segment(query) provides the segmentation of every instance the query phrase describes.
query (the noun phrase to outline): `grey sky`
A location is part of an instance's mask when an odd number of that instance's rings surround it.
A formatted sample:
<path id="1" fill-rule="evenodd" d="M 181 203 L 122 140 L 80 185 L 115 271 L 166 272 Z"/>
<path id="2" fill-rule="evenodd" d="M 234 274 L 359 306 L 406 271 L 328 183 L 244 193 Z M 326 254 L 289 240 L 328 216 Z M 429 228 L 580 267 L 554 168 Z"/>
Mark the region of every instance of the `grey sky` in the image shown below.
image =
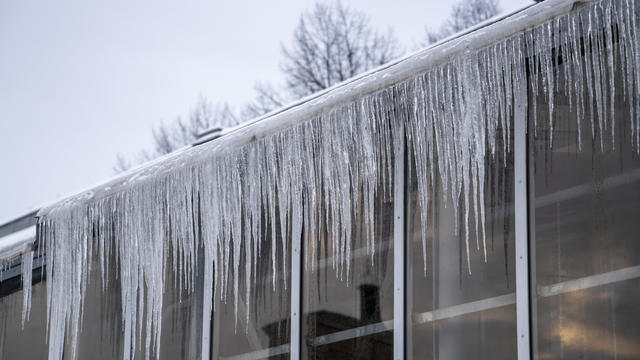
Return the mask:
<path id="1" fill-rule="evenodd" d="M 219 1 L 39 1 L 3 0 L 0 6 L 0 222 L 111 176 L 117 153 L 132 155 L 151 146 L 151 127 L 162 120 L 171 121 L 177 116 L 187 114 L 200 94 L 213 101 L 227 101 L 236 108 L 252 98 L 255 80 L 279 82 L 280 42 L 288 42 L 301 12 L 312 7 L 314 0 L 294 1 L 274 0 L 266 2 Z M 346 3 L 369 14 L 374 24 L 383 31 L 390 26 L 408 51 L 423 39 L 425 25 L 435 28 L 447 17 L 452 1 L 405 1 L 351 0 Z M 529 0 L 502 0 L 502 10 L 512 10 L 530 4 Z"/>

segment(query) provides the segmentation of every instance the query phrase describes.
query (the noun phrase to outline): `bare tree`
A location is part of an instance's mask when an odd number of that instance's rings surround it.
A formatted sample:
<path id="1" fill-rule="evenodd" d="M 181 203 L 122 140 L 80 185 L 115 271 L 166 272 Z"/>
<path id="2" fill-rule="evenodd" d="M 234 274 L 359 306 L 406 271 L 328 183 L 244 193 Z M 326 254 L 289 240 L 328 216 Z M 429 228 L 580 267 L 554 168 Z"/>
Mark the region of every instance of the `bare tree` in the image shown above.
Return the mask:
<path id="1" fill-rule="evenodd" d="M 427 30 L 425 45 L 436 42 L 451 35 L 455 34 L 497 15 L 501 12 L 497 0 L 461 0 L 452 6 L 451 15 L 442 25 L 438 31 L 433 31 Z"/>
<path id="2" fill-rule="evenodd" d="M 228 104 L 224 103 L 215 105 L 201 95 L 197 103 L 191 111 L 188 118 L 183 120 L 180 116 L 171 124 L 162 123 L 156 126 L 152 129 L 153 135 L 153 150 L 150 152 L 142 150 L 135 161 L 130 161 L 119 154 L 116 163 L 113 167 L 114 172 L 118 173 L 129 169 L 133 165 L 137 163 L 142 163 L 163 155 L 170 153 L 175 150 L 191 143 L 197 138 L 200 133 L 215 126 L 226 127 L 232 126 L 238 124 L 239 120 Z"/>
<path id="3" fill-rule="evenodd" d="M 285 82 L 284 87 L 280 89 L 270 85 L 257 83 L 255 87 L 257 97 L 244 108 L 241 115 L 242 119 L 250 119 L 264 114 L 280 107 L 291 101 L 314 93 L 389 61 L 400 54 L 398 42 L 391 32 L 381 34 L 373 28 L 368 17 L 363 13 L 344 6 L 339 0 L 331 4 L 317 3 L 312 11 L 302 14 L 293 35 L 293 41 L 290 47 L 282 46 L 283 59 L 281 66 Z M 201 98 L 186 120 L 178 118 L 171 124 L 162 123 L 153 128 L 153 150 L 149 152 L 142 152 L 136 161 L 130 161 L 119 155 L 113 171 L 120 172 L 131 167 L 132 163 L 140 163 L 171 152 L 194 141 L 199 133 L 214 126 L 231 126 L 238 123 L 239 119 L 226 103 L 215 106 L 205 99 Z"/>
<path id="4" fill-rule="evenodd" d="M 125 171 L 131 168 L 132 166 L 131 162 L 125 158 L 122 154 L 118 154 L 116 159 L 116 163 L 112 168 L 113 172 L 116 173 L 120 173 Z"/>
<path id="5" fill-rule="evenodd" d="M 255 99 L 246 105 L 242 112 L 242 119 L 250 119 L 258 117 L 283 106 L 294 99 L 289 98 L 287 89 L 277 89 L 273 86 L 267 83 L 263 83 L 257 82 L 254 87 L 256 94 Z"/>
<path id="6" fill-rule="evenodd" d="M 281 64 L 281 69 L 284 75 L 286 88 L 293 97 L 298 98 L 306 96 L 331 86 L 372 68 L 383 64 L 391 60 L 399 54 L 397 41 L 391 31 L 383 35 L 374 30 L 368 17 L 364 13 L 348 8 L 339 1 L 331 4 L 317 3 L 312 11 L 302 14 L 294 32 L 293 41 L 290 47 L 282 46 L 284 60 Z"/>
<path id="7" fill-rule="evenodd" d="M 226 103 L 215 105 L 203 97 L 200 97 L 196 105 L 191 111 L 188 119 L 184 120 L 179 117 L 171 125 L 161 124 L 153 128 L 154 150 L 153 157 L 167 154 L 194 141 L 201 132 L 215 126 L 227 127 L 235 125 L 239 122 L 237 117 Z"/>

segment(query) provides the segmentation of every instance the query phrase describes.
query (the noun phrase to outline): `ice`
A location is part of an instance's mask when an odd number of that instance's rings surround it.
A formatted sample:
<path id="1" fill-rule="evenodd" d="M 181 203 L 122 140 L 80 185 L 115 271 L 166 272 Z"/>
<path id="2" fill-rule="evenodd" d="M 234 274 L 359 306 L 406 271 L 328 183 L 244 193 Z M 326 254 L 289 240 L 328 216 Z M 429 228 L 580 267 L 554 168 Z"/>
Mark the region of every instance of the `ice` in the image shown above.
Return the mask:
<path id="1" fill-rule="evenodd" d="M 23 294 L 22 324 L 23 330 L 25 322 L 29 317 L 31 305 L 32 281 L 32 273 L 33 255 L 33 251 L 27 251 L 22 256 L 22 272 Z"/>
<path id="2" fill-rule="evenodd" d="M 0 267 L 4 265 L 28 251 L 32 248 L 36 238 L 36 226 L 31 226 L 2 237 L 0 237 Z"/>
<path id="3" fill-rule="evenodd" d="M 305 269 L 314 268 L 320 249 L 328 249 L 336 276 L 349 283 L 355 222 L 362 218 L 366 248 L 372 260 L 376 249 L 374 203 L 378 195 L 392 196 L 395 183 L 393 167 L 395 162 L 394 145 L 406 138 L 418 183 L 424 268 L 427 272 L 427 223 L 432 193 L 439 191 L 454 210 L 457 236 L 463 239 L 468 273 L 472 273 L 470 255 L 475 250 L 487 258 L 486 208 L 486 188 L 494 186 L 487 167 L 501 153 L 505 167 L 510 146 L 514 100 L 521 86 L 529 84 L 532 92 L 546 96 L 551 116 L 554 111 L 555 92 L 562 88 L 570 98 L 571 109 L 579 115 L 591 114 L 591 137 L 604 145 L 615 138 L 613 103 L 616 95 L 610 84 L 617 69 L 624 73 L 622 96 L 630 105 L 630 139 L 640 153 L 640 58 L 633 0 L 602 0 L 519 32 L 483 48 L 473 48 L 474 33 L 467 38 L 467 48 L 444 60 L 430 61 L 429 55 L 450 49 L 447 45 L 406 61 L 424 61 L 429 65 L 393 81 L 393 65 L 379 77 L 373 72 L 346 90 L 337 87 L 317 99 L 299 103 L 298 108 L 320 106 L 282 127 L 241 144 L 233 143 L 233 134 L 171 156 L 124 177 L 121 183 L 68 199 L 39 214 L 40 240 L 46 245 L 49 360 L 61 360 L 66 339 L 70 357 L 74 359 L 91 259 L 98 255 L 104 290 L 108 288 L 106 270 L 114 260 L 119 276 L 108 278 L 119 282 L 122 292 L 124 343 L 121 356 L 127 360 L 142 350 L 146 358 L 159 357 L 165 274 L 173 274 L 179 287 L 193 292 L 195 275 L 202 265 L 204 276 L 204 327 L 215 309 L 213 298 L 234 304 L 237 331 L 248 324 L 259 262 L 265 257 L 272 268 L 272 288 L 277 287 L 278 272 L 288 268 L 288 246 L 290 239 L 303 240 Z M 553 146 L 553 116 L 548 124 L 538 124 L 534 116 L 532 128 L 549 127 L 549 146 Z M 350 98 L 325 106 L 327 99 L 347 93 Z M 365 82 L 382 83 L 372 92 Z M 202 248 L 205 263 L 196 261 Z M 451 40 L 452 47 L 464 41 Z M 578 137 L 585 136 L 578 125 Z M 556 66 L 565 63 L 562 72 Z"/>

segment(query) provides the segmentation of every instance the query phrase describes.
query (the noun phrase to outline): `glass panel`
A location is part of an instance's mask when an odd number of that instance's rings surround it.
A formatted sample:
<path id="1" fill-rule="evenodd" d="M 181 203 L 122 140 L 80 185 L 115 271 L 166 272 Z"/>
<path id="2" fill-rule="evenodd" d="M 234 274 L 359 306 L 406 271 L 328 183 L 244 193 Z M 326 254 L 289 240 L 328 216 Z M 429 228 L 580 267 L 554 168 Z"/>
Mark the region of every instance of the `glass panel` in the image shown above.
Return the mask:
<path id="1" fill-rule="evenodd" d="M 116 275 L 118 271 L 112 258 L 107 278 L 108 283 L 105 291 L 103 289 L 99 259 L 95 256 L 88 282 L 85 298 L 81 330 L 78 336 L 77 351 L 77 359 L 121 359 L 123 355 L 123 336 L 120 282 Z M 202 303 L 202 270 L 199 269 L 196 278 L 196 288 L 194 292 L 190 292 L 184 289 L 180 290 L 174 276 L 173 268 L 168 266 L 165 278 L 165 289 L 163 301 L 161 338 L 159 359 L 199 359 L 201 351 Z M 136 345 L 135 358 L 144 359 L 145 355 L 144 343 L 146 335 L 144 330 Z M 65 358 L 71 359 L 70 343 L 66 343 Z M 168 264 L 173 264 L 170 258 Z M 153 355 L 155 350 L 150 350 Z"/>
<path id="2" fill-rule="evenodd" d="M 181 289 L 175 278 L 172 266 L 168 266 L 165 281 L 165 291 L 163 299 L 162 322 L 162 330 L 160 342 L 160 360 L 185 359 L 201 359 L 202 329 L 202 306 L 204 273 L 202 267 L 198 267 L 195 279 L 195 289 L 191 291 L 186 289 L 183 283 Z M 202 264 L 205 252 L 200 248 L 198 264 Z M 144 357 L 136 356 L 137 360 Z"/>
<path id="3" fill-rule="evenodd" d="M 375 201 L 374 228 L 375 250 L 373 258 L 367 248 L 366 228 L 363 214 L 354 214 L 352 222 L 351 259 L 347 273 L 346 265 L 342 268 L 334 268 L 333 263 L 341 261 L 332 254 L 332 236 L 327 229 L 325 224 L 320 224 L 320 239 L 306 237 L 304 243 L 307 259 L 315 257 L 313 261 L 306 259 L 303 275 L 302 359 L 391 359 L 393 354 L 393 198 L 388 194 L 389 188 L 384 191 L 380 185 Z M 316 241 L 317 247 L 314 255 L 310 245 L 312 241 Z M 363 201 L 357 209 L 364 209 Z"/>
<path id="4" fill-rule="evenodd" d="M 414 359 L 517 359 L 516 342 L 515 280 L 515 249 L 513 192 L 514 182 L 513 154 L 511 147 L 504 158 L 503 151 L 496 151 L 496 156 L 487 158 L 484 190 L 485 198 L 485 219 L 487 252 L 485 261 L 480 229 L 476 235 L 476 227 L 473 208 L 469 217 L 469 262 L 467 258 L 464 211 L 453 211 L 456 207 L 462 210 L 462 204 L 453 204 L 450 196 L 444 196 L 441 183 L 430 184 L 429 189 L 437 189 L 429 194 L 428 213 L 425 232 L 426 250 L 423 245 L 423 238 L 421 214 L 423 210 L 418 195 L 418 181 L 413 160 L 407 191 L 407 236 L 409 240 L 407 252 L 407 356 Z M 498 129 L 496 149 L 503 149 L 502 134 Z"/>
<path id="5" fill-rule="evenodd" d="M 23 294 L 20 276 L 5 280 L 0 285 L 0 359 L 47 359 L 48 347 L 46 341 L 46 284 L 41 278 L 42 272 L 38 267 L 33 273 L 32 301 L 29 320 L 25 324 L 22 330 Z"/>
<path id="6" fill-rule="evenodd" d="M 640 233 L 640 157 L 631 150 L 629 128 L 629 108 L 622 93 L 621 73 L 615 77 L 615 142 L 609 129 L 601 133 L 596 122 L 594 139 L 591 134 L 591 121 L 593 108 L 587 103 L 585 116 L 580 119 L 571 111 L 568 98 L 564 94 L 565 81 L 558 81 L 559 92 L 555 97 L 553 147 L 549 143 L 549 119 L 547 102 L 542 94 L 537 98 L 531 93 L 530 99 L 537 102 L 537 137 L 531 132 L 530 143 L 533 147 L 530 157 L 530 173 L 533 177 L 530 188 L 531 216 L 531 254 L 533 297 L 533 344 L 535 359 L 640 359 L 640 243 L 637 238 Z M 578 119 L 582 130 L 581 150 L 578 139 Z M 564 73 L 562 64 L 557 72 L 561 77 Z M 592 116 L 597 123 L 597 114 Z M 608 95 L 609 88 L 603 88 Z"/>
<path id="7" fill-rule="evenodd" d="M 120 283 L 115 275 L 117 271 L 113 259 L 107 276 L 108 284 L 105 292 L 103 291 L 101 273 L 99 260 L 95 256 L 89 277 L 84 302 L 84 307 L 81 330 L 78 335 L 77 350 L 77 359 L 91 358 L 96 359 L 121 359 L 123 354 L 121 299 Z M 68 336 L 64 354 L 66 359 L 71 359 L 70 340 Z"/>
<path id="8" fill-rule="evenodd" d="M 291 250 L 289 241 L 287 247 L 286 269 L 284 265 L 281 244 L 280 226 L 277 226 L 276 233 L 277 241 L 271 241 L 271 226 L 266 224 L 268 228 L 263 231 L 265 237 L 261 244 L 261 255 L 255 259 L 257 267 L 254 271 L 255 278 L 251 279 L 251 292 L 248 310 L 246 306 L 245 272 L 241 271 L 239 282 L 239 295 L 237 313 L 235 309 L 233 292 L 234 274 L 230 271 L 228 282 L 229 286 L 226 295 L 226 303 L 220 300 L 220 287 L 218 287 L 215 303 L 215 311 L 212 316 L 211 339 L 212 337 L 211 351 L 212 359 L 289 359 L 290 323 L 290 292 L 291 276 L 290 267 L 291 261 L 290 256 Z M 274 243 L 277 247 L 276 256 L 277 269 L 274 283 L 271 248 Z M 244 245 L 241 249 L 239 269 L 245 269 Z M 233 248 L 229 256 L 233 259 Z M 275 224 L 280 224 L 278 218 Z"/>

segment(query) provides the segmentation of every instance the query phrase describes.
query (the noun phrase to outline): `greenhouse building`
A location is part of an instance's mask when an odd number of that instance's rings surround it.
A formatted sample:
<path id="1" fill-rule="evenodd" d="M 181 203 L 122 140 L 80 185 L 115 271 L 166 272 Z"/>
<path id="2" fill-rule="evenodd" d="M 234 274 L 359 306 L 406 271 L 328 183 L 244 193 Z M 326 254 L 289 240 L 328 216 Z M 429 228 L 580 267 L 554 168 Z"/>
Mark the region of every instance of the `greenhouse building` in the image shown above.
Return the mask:
<path id="1" fill-rule="evenodd" d="M 634 0 L 548 0 L 490 21 L 235 128 L 203 135 L 196 143 L 0 226 L 0 358 L 7 359 L 518 359 L 640 359 L 640 59 L 639 4 Z"/>

